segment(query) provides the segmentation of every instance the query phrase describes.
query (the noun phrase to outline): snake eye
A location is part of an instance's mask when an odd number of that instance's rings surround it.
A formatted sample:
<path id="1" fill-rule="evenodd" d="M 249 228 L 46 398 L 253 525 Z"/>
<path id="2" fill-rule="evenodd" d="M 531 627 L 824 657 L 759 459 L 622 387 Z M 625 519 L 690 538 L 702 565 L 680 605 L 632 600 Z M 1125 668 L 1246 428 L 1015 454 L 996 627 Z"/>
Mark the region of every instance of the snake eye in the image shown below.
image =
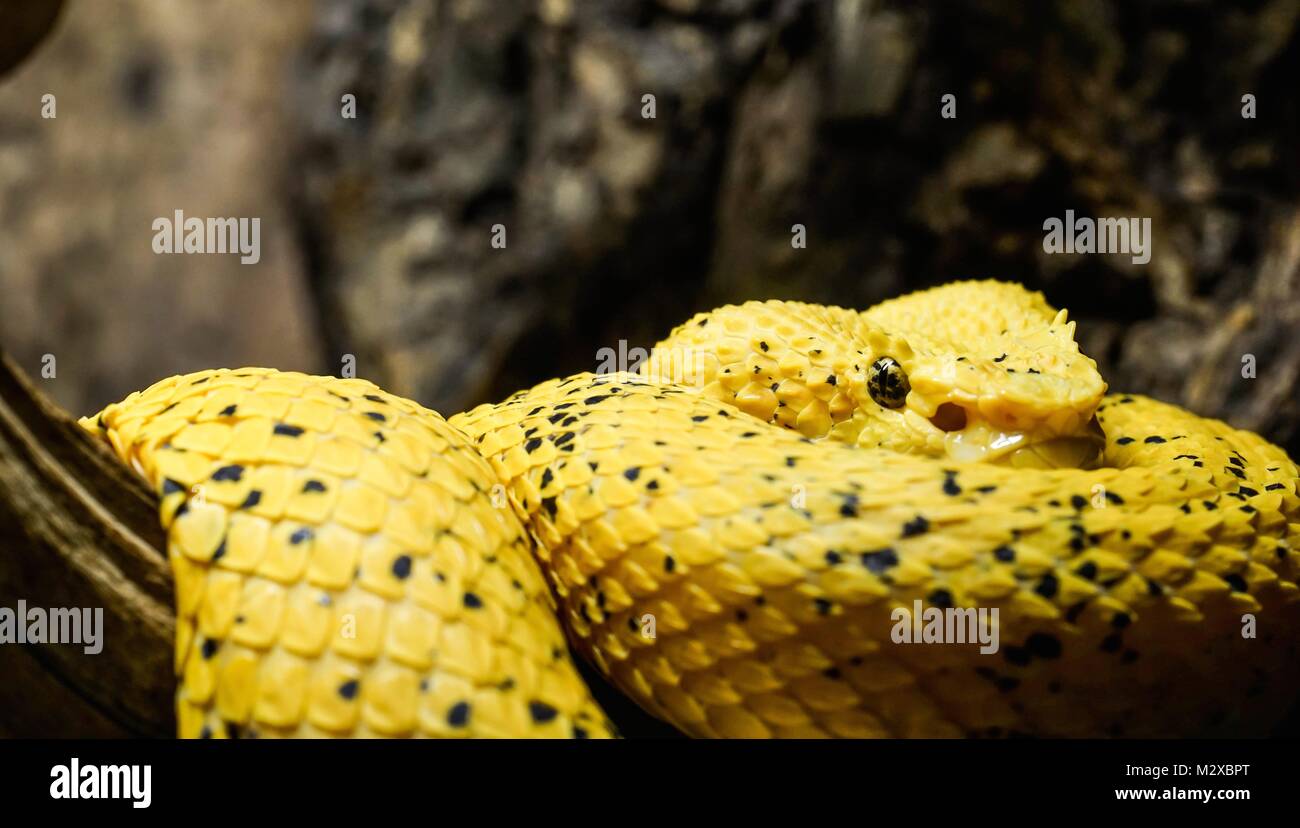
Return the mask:
<path id="1" fill-rule="evenodd" d="M 911 388 L 907 376 L 897 361 L 890 357 L 880 357 L 871 366 L 867 384 L 867 389 L 873 401 L 885 408 L 896 409 L 902 407 Z"/>

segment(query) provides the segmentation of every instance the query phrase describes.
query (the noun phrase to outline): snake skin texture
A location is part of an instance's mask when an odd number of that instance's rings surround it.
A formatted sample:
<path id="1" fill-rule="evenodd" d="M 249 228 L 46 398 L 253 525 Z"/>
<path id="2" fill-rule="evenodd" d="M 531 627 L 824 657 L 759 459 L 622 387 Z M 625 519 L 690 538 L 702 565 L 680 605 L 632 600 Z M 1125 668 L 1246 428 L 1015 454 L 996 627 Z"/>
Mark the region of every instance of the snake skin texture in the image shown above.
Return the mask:
<path id="1" fill-rule="evenodd" d="M 548 382 L 448 420 L 364 382 L 251 369 L 175 376 L 82 421 L 157 490 L 176 582 L 180 736 L 613 736 L 613 731 L 571 663 L 565 639 L 639 705 L 691 735 L 707 737 L 1159 736 L 1267 733 L 1295 701 L 1300 612 L 1296 552 L 1300 528 L 1297 467 L 1282 450 L 1254 435 L 1141 396 L 1109 395 L 1092 361 L 1079 353 L 1068 318 L 1017 285 L 965 282 L 891 301 L 865 312 L 781 302 L 746 303 L 695 316 L 658 345 L 639 373 L 585 374 Z M 997 609 L 998 651 L 981 654 L 978 642 L 913 644 L 895 640 L 896 612 L 916 607 Z"/>

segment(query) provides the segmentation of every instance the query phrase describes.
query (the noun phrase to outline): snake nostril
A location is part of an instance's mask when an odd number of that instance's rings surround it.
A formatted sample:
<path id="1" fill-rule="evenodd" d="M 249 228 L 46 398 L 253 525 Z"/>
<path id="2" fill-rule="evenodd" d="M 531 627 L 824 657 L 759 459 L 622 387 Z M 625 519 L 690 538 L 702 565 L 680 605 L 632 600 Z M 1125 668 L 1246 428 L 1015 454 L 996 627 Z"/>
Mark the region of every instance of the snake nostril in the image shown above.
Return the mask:
<path id="1" fill-rule="evenodd" d="M 961 431 L 966 427 L 967 417 L 965 409 L 953 403 L 943 403 L 938 408 L 934 416 L 930 418 L 931 423 L 936 427 L 945 432 Z"/>

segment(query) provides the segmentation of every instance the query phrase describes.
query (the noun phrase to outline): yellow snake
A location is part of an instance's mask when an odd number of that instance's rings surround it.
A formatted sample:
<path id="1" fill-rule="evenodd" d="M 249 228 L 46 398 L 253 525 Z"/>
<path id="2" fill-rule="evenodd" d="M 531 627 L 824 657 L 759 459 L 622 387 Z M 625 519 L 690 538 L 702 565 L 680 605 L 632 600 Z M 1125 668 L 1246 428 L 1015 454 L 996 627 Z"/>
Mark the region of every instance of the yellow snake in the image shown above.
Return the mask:
<path id="1" fill-rule="evenodd" d="M 565 640 L 639 705 L 691 735 L 712 737 L 1143 736 L 1268 732 L 1295 699 L 1299 631 L 1297 467 L 1282 450 L 1257 436 L 1147 398 L 1112 394 L 1074 339 L 1074 322 L 1016 284 L 966 281 L 884 302 L 864 312 L 787 302 L 752 302 L 697 315 L 658 344 L 638 374 L 584 374 L 549 382 L 449 419 L 362 381 L 256 369 L 210 370 L 164 380 L 82 421 L 157 490 L 176 584 L 178 725 L 180 736 L 613 736 L 613 728 L 578 675 Z M 900 618 L 932 608 L 955 623 L 909 643 Z M 960 633 L 964 620 L 998 638 L 995 653 Z"/>

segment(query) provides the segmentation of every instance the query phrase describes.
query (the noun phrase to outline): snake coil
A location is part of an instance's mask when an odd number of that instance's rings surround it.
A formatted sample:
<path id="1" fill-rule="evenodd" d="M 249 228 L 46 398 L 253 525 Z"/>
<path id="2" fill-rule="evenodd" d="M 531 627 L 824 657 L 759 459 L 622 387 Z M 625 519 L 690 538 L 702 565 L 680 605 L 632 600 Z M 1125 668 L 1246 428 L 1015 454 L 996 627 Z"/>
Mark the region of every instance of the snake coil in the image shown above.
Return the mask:
<path id="1" fill-rule="evenodd" d="M 164 380 L 82 421 L 157 491 L 176 587 L 180 736 L 608 736 L 615 731 L 576 672 L 566 641 L 647 710 L 694 736 L 1148 736 L 1267 732 L 1295 700 L 1300 503 L 1296 464 L 1261 437 L 1141 396 L 1109 395 L 1093 361 L 1079 353 L 1068 317 L 1017 285 L 967 281 L 889 301 L 864 312 L 787 302 L 754 302 L 697 315 L 659 344 L 640 372 L 559 378 L 448 419 L 366 382 L 257 369 L 205 371 Z M 900 641 L 897 618 L 920 606 L 959 613 L 997 609 L 995 653 L 972 640 Z"/>

